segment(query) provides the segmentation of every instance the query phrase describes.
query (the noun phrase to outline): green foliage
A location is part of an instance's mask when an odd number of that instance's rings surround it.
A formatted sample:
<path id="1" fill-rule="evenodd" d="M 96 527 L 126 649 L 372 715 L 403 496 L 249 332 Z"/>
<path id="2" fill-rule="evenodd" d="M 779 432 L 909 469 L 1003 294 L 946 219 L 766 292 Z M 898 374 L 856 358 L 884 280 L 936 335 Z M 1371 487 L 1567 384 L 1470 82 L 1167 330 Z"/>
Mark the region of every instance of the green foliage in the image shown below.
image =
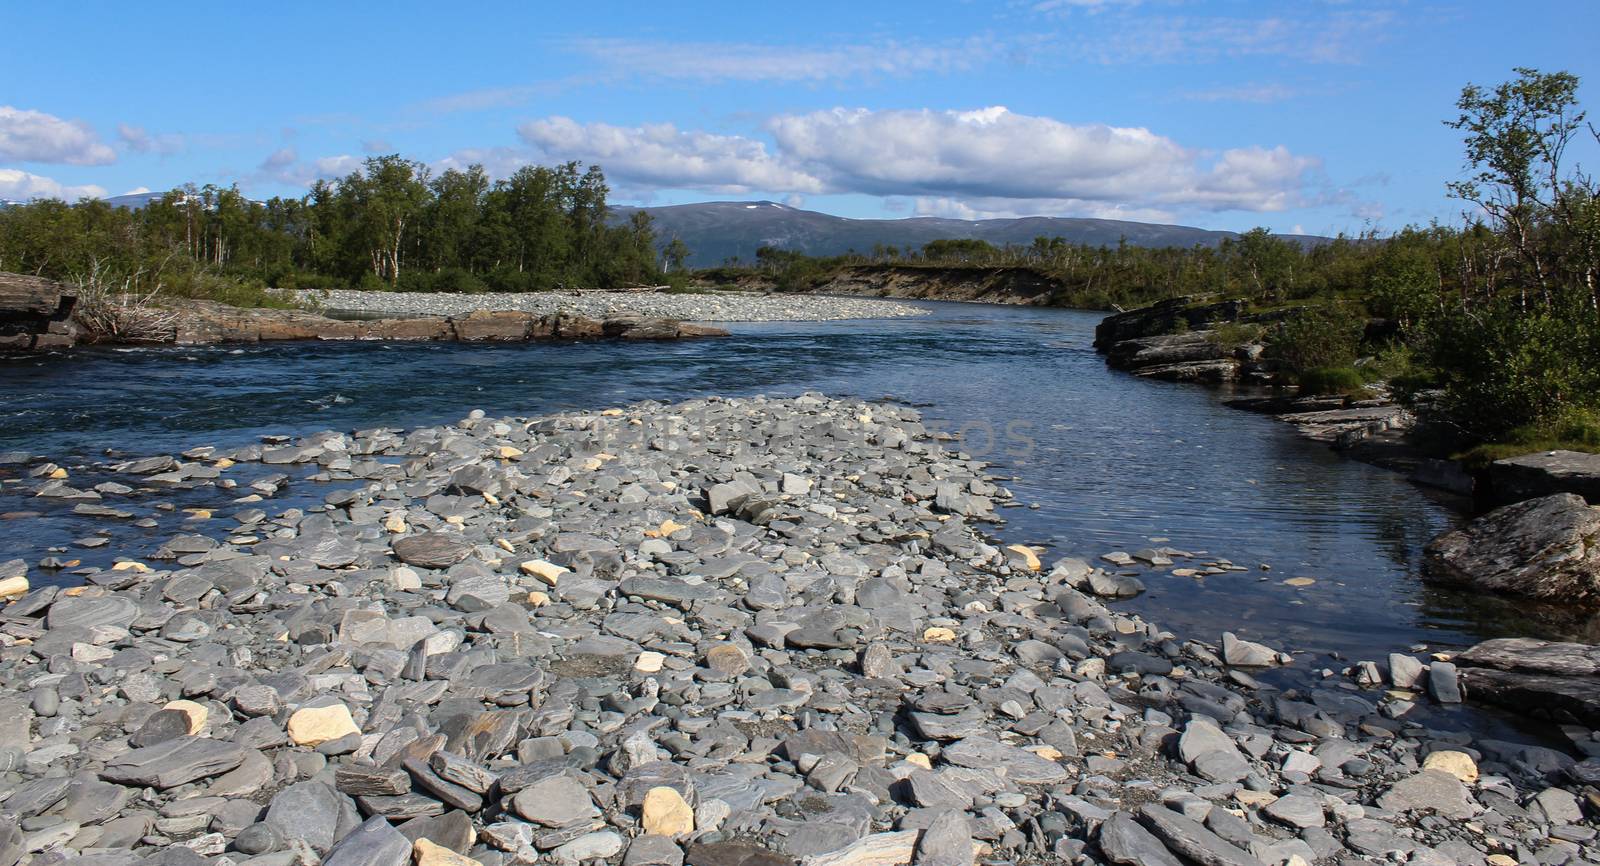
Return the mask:
<path id="1" fill-rule="evenodd" d="M 1351 367 L 1359 356 L 1365 321 L 1340 304 L 1331 304 L 1312 308 L 1288 317 L 1276 327 L 1268 337 L 1267 354 L 1278 362 L 1285 372 L 1295 379 L 1313 370 Z"/>
<path id="2" fill-rule="evenodd" d="M 448 170 L 435 177 L 424 164 L 393 155 L 369 158 L 361 169 L 335 181 L 318 181 L 303 198 L 251 202 L 233 188 L 188 186 L 171 192 L 137 210 L 117 209 L 93 199 L 71 204 L 53 199 L 0 209 L 0 268 L 70 281 L 95 269 L 133 280 L 129 291 L 223 300 L 252 306 L 285 302 L 266 288 L 321 289 L 348 288 L 444 292 L 529 291 L 569 287 L 613 287 L 658 284 L 661 274 L 650 216 L 639 212 L 621 226 L 608 225 L 607 186 L 599 168 L 573 162 L 554 167 L 528 166 L 493 184 L 480 166 Z M 688 255 L 681 243 L 667 257 Z"/>
<path id="3" fill-rule="evenodd" d="M 1600 410 L 1600 315 L 1586 306 L 1527 310 L 1508 300 L 1487 308 L 1458 308 L 1431 321 L 1424 348 L 1443 390 L 1431 412 L 1431 418 L 1472 441 L 1496 440 L 1519 428 L 1543 426 L 1573 410 Z"/>
<path id="4" fill-rule="evenodd" d="M 1353 367 L 1317 367 L 1299 372 L 1296 378 L 1302 394 L 1321 395 L 1342 394 L 1347 396 L 1362 397 L 1370 396 L 1366 379 L 1362 371 Z"/>
<path id="5" fill-rule="evenodd" d="M 1456 455 L 1471 469 L 1485 468 L 1494 461 L 1540 451 L 1564 450 L 1600 453 L 1600 411 L 1569 408 L 1547 422 L 1522 426 L 1509 432 L 1501 441 L 1482 443 Z"/>
<path id="6" fill-rule="evenodd" d="M 1215 344 L 1223 346 L 1234 347 L 1256 343 L 1261 341 L 1265 333 L 1265 328 L 1259 324 L 1246 322 L 1231 322 L 1221 324 L 1212 329 L 1208 339 Z"/>

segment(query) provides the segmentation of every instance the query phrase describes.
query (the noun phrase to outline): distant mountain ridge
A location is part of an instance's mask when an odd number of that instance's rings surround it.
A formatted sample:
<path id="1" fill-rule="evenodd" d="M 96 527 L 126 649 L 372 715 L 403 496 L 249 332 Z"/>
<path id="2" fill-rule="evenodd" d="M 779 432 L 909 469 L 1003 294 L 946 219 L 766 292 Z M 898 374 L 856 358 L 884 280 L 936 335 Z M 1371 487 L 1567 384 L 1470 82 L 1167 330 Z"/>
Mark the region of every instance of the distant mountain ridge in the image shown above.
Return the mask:
<path id="1" fill-rule="evenodd" d="M 854 219 L 794 208 L 770 201 L 723 201 L 658 207 L 612 207 L 613 219 L 620 222 L 641 210 L 652 215 L 657 236 L 664 242 L 676 236 L 691 249 L 690 266 L 714 266 L 736 256 L 741 262 L 753 262 L 758 247 L 773 246 L 817 256 L 839 255 L 853 250 L 865 253 L 880 245 L 914 250 L 935 239 L 982 239 L 997 246 L 1031 244 L 1035 237 L 1061 237 L 1072 243 L 1113 246 L 1122 241 L 1142 247 L 1214 247 L 1239 233 L 1184 226 L 1089 218 L 1039 217 L 974 220 L 921 217 L 894 219 Z M 1310 246 L 1328 241 L 1324 238 L 1302 235 L 1279 235 Z"/>

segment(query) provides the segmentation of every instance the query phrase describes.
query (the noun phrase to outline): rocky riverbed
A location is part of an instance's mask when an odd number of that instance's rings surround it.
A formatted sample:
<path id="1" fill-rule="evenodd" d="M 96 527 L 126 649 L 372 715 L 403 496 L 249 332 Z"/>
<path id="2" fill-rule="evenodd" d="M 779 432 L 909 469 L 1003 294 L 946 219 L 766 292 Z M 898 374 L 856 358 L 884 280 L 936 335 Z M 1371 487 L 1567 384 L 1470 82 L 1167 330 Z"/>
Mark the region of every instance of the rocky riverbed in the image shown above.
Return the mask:
<path id="1" fill-rule="evenodd" d="M 297 293 L 302 301 L 320 306 L 333 315 L 361 314 L 375 316 L 421 315 L 456 316 L 476 311 L 516 311 L 545 315 L 563 312 L 598 320 L 628 314 L 696 322 L 774 322 L 890 318 L 923 315 L 926 311 L 914 305 L 884 300 L 842 297 L 718 292 L 701 294 L 566 292 L 453 294 L 335 290 Z"/>
<path id="2" fill-rule="evenodd" d="M 1278 690 L 1251 673 L 1292 657 L 1228 634 L 1176 636 L 1098 600 L 1139 591 L 1134 564 L 1228 569 L 1166 548 L 1041 564 L 1038 549 L 996 543 L 982 527 L 1014 502 L 980 464 L 944 448 L 911 408 L 806 397 L 698 400 L 522 419 L 471 417 L 442 428 L 332 432 L 226 450 L 204 447 L 119 465 L 125 483 L 77 489 L 64 469 L 24 457 L 40 494 L 111 522 L 142 519 L 123 491 L 215 485 L 258 463 L 330 485 L 316 507 L 273 508 L 284 481 L 240 487 L 236 507 L 205 514 L 151 555 L 74 573 L 81 585 L 27 587 L 27 563 L 0 564 L 0 737 L 0 864 L 498 865 L 519 863 L 744 864 L 1201 863 L 1205 864 L 1593 862 L 1600 761 L 1412 722 L 1424 702 L 1462 699 L 1452 664 L 1405 654 L 1324 674 L 1318 687 Z M 1578 752 L 1600 753 L 1588 730 L 1571 730 Z"/>

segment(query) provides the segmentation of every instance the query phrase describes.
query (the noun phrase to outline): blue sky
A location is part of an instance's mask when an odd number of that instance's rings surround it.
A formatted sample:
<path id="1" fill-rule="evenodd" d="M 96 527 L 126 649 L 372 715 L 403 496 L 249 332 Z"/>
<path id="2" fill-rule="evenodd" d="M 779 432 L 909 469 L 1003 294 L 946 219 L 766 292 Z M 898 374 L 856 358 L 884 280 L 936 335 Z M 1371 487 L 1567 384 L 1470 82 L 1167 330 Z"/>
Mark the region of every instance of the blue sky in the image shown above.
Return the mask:
<path id="1" fill-rule="evenodd" d="M 733 198 L 772 199 L 845 216 L 1090 216 L 1327 234 L 1456 217 L 1443 188 L 1462 170 L 1458 134 L 1442 126 L 1463 84 L 1504 81 L 1516 65 L 1581 75 L 1586 104 L 1600 108 L 1600 2 L 1466 2 L 1070 0 L 921 3 L 484 4 L 11 4 L 0 13 L 0 197 L 110 195 L 193 182 L 239 185 L 251 197 L 301 194 L 312 179 L 345 174 L 370 154 L 398 152 L 440 169 L 480 162 L 499 177 L 521 165 L 577 159 L 604 167 L 616 202 L 662 204 Z M 1600 155 L 1589 141 L 1573 155 L 1600 169 Z"/>

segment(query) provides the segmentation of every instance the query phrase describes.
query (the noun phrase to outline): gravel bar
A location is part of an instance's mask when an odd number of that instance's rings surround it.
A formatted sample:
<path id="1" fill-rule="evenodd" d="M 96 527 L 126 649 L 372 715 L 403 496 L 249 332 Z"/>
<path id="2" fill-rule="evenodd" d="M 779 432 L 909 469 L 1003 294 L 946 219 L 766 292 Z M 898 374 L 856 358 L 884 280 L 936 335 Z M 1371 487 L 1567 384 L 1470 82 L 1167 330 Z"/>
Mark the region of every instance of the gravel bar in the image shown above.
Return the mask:
<path id="1" fill-rule="evenodd" d="M 332 314 L 353 313 L 368 315 L 458 315 L 478 311 L 515 311 L 548 314 L 563 310 L 596 319 L 627 313 L 697 322 L 760 322 L 827 321 L 918 316 L 928 311 L 910 304 L 884 300 L 808 295 L 804 296 L 720 292 L 704 294 L 562 292 L 458 294 L 333 290 L 299 292 L 300 299 L 319 305 Z"/>
<path id="2" fill-rule="evenodd" d="M 1230 634 L 1179 637 L 1101 600 L 1136 593 L 1179 559 L 1226 575 L 1230 564 L 1166 548 L 1041 563 L 1038 549 L 996 541 L 982 530 L 1015 500 L 980 464 L 948 449 L 911 408 L 806 395 L 792 399 L 713 399 L 497 420 L 476 412 L 454 424 L 411 430 L 330 431 L 227 450 L 203 447 L 114 466 L 126 482 L 81 490 L 65 468 L 29 464 L 37 499 L 110 521 L 145 520 L 174 486 L 229 486 L 252 465 L 313 473 L 252 483 L 232 508 L 202 515 L 151 555 L 78 572 L 83 586 L 30 588 L 24 561 L 1 562 L 0 721 L 0 866 L 519 866 L 844 866 L 1102 863 L 1225 866 L 1391 863 L 1419 866 L 1595 863 L 1597 759 L 1468 735 L 1427 707 L 1461 700 L 1453 664 L 1405 655 L 1308 677 L 1304 688 L 1277 689 L 1250 672 L 1301 660 Z M 287 487 L 317 490 L 307 508 L 272 502 Z"/>

